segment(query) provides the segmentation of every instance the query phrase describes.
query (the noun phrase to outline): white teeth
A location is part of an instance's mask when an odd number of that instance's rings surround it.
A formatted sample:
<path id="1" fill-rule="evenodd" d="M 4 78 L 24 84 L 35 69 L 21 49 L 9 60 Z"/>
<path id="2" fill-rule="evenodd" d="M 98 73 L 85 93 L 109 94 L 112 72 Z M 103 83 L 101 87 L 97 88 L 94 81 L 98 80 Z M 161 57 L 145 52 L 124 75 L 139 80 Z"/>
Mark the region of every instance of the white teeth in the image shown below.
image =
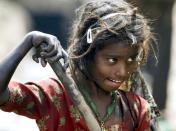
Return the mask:
<path id="1" fill-rule="evenodd" d="M 117 83 L 122 82 L 120 80 L 116 80 L 110 79 L 112 81 Z"/>

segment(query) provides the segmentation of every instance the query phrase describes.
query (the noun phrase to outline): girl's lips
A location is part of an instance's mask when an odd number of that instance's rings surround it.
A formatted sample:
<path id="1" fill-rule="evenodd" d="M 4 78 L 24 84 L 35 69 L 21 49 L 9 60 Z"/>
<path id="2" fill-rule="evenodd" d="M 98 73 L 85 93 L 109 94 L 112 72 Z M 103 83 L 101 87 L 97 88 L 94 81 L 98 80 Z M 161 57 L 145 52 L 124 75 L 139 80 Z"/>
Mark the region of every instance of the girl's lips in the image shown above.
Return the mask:
<path id="1" fill-rule="evenodd" d="M 120 87 L 120 85 L 121 85 L 123 81 L 119 80 L 112 79 L 108 78 L 107 81 L 108 79 L 108 85 L 112 87 L 116 87 L 114 88 Z"/>

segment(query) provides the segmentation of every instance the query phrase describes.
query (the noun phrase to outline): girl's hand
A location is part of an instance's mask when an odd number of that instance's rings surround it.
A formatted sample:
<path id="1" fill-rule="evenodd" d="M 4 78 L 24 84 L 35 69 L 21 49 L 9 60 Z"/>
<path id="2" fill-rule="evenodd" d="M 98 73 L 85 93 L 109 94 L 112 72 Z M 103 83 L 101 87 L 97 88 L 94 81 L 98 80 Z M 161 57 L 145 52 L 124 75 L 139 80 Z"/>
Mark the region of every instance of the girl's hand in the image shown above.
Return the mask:
<path id="1" fill-rule="evenodd" d="M 47 62 L 52 63 L 61 59 L 62 58 L 64 59 L 64 63 L 65 69 L 67 66 L 67 54 L 63 48 L 62 47 L 59 40 L 55 36 L 48 34 L 36 31 L 34 31 L 30 33 L 30 34 L 32 38 L 31 39 L 32 43 L 35 48 L 35 52 L 33 56 L 32 57 L 34 61 L 38 63 L 40 62 L 43 67 L 45 67 L 47 63 Z"/>

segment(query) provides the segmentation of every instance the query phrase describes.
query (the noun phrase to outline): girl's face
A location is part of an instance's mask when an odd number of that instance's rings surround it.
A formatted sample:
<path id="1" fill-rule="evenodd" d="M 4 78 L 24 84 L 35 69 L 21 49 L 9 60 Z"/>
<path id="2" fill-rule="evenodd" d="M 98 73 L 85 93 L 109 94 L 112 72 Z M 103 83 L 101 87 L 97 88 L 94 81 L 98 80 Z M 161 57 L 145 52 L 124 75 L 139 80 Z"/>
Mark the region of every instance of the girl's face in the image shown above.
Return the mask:
<path id="1" fill-rule="evenodd" d="M 127 45 L 129 46 L 123 46 L 123 44 L 119 43 L 118 44 L 113 42 L 109 43 L 104 48 L 100 50 L 96 53 L 92 63 L 91 64 L 90 72 L 93 79 L 99 87 L 106 91 L 110 92 L 119 88 L 122 83 L 129 78 L 130 74 L 136 70 L 137 68 L 137 63 L 135 60 L 135 59 L 138 54 L 138 47 Z"/>

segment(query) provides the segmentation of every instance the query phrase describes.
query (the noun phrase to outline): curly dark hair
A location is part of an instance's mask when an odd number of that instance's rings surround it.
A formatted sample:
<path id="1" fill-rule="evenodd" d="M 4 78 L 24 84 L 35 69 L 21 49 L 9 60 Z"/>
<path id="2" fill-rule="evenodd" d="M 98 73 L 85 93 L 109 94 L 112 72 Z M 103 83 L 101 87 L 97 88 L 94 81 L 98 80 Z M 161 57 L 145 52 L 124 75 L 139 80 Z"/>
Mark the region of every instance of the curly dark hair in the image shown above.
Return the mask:
<path id="1" fill-rule="evenodd" d="M 133 46 L 134 45 L 141 47 L 139 51 L 140 62 L 142 65 L 146 61 L 148 54 L 149 50 L 155 42 L 155 38 L 152 32 L 147 19 L 142 16 L 135 7 L 128 3 L 122 0 L 97 0 L 91 1 L 83 5 L 79 8 L 77 10 L 76 18 L 73 25 L 71 34 L 69 42 L 70 45 L 68 49 L 70 63 L 72 74 L 74 75 L 76 69 L 82 72 L 86 77 L 91 77 L 88 70 L 88 66 L 90 62 L 95 57 L 96 51 L 102 49 L 107 43 L 103 41 L 107 41 L 111 39 L 115 39 L 119 43 L 126 43 Z M 91 34 L 87 32 L 91 30 L 92 42 L 88 42 L 87 37 Z"/>

